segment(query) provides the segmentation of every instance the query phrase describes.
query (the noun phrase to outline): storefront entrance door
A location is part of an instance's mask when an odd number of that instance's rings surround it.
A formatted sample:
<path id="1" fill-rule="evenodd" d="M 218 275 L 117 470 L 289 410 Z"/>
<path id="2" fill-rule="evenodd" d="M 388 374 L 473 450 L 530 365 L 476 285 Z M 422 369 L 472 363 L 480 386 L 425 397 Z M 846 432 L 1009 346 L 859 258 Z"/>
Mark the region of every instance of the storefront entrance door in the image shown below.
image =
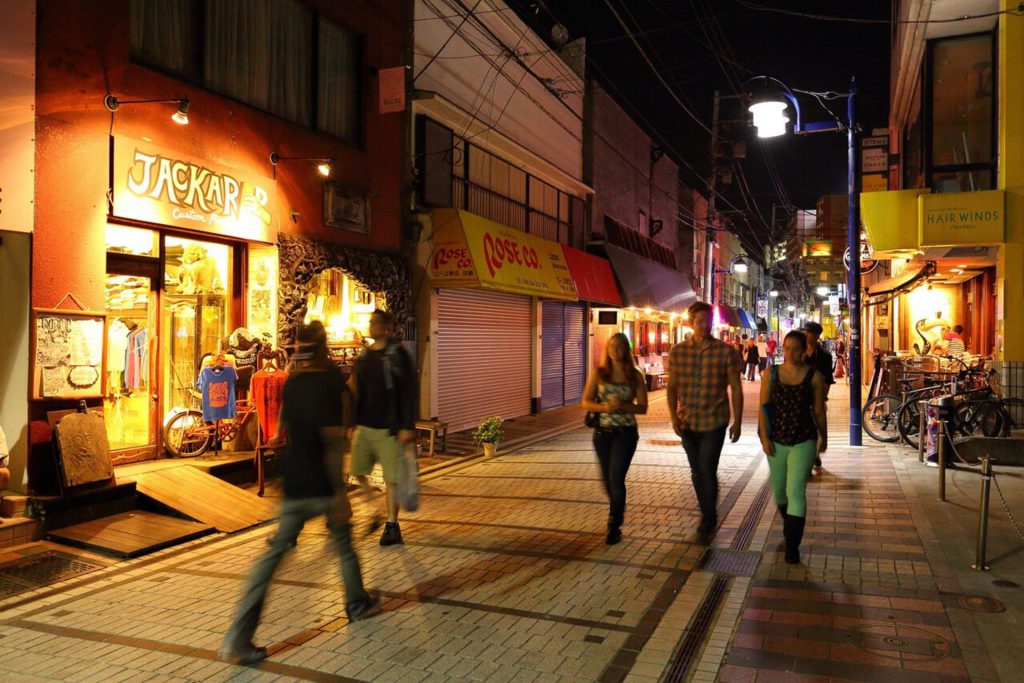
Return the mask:
<path id="1" fill-rule="evenodd" d="M 104 415 L 110 447 L 115 465 L 154 457 L 159 447 L 158 410 L 155 353 L 157 346 L 157 325 L 159 264 L 110 257 L 105 284 L 106 311 L 108 315 L 106 363 L 107 370 Z"/>

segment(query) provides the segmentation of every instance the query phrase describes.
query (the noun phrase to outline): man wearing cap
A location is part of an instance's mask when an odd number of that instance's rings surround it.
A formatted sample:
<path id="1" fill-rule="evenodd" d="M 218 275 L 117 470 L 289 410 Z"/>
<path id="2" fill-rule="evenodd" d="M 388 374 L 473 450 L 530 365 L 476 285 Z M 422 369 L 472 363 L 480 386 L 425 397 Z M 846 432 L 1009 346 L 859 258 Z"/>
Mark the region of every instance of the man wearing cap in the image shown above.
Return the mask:
<path id="1" fill-rule="evenodd" d="M 819 343 L 823 330 L 822 326 L 818 322 L 811 321 L 804 324 L 802 329 L 807 339 L 808 352 L 806 358 L 808 365 L 818 371 L 825 380 L 825 389 L 826 401 L 831 386 L 835 384 L 832 354 Z M 822 464 L 820 457 L 816 455 L 814 467 L 821 468 Z"/>

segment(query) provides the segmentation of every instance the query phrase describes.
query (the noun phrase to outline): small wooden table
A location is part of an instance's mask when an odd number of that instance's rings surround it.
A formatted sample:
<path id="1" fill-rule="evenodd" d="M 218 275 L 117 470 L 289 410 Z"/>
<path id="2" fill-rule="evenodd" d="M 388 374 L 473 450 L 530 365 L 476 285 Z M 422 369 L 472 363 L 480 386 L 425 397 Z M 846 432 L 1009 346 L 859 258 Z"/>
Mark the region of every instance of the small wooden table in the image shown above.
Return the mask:
<path id="1" fill-rule="evenodd" d="M 431 457 L 435 454 L 435 447 L 436 439 L 440 436 L 442 452 L 446 450 L 448 423 L 443 421 L 435 420 L 418 420 L 415 424 L 416 432 L 427 432 L 429 436 L 429 443 L 428 452 Z"/>

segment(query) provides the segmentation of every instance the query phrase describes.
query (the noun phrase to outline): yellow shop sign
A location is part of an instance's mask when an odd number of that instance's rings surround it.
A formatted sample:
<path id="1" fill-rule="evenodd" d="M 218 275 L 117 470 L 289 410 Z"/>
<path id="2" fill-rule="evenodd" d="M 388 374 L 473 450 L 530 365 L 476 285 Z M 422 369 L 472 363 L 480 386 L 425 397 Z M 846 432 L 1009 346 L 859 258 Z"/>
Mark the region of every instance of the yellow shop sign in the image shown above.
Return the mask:
<path id="1" fill-rule="evenodd" d="M 919 240 L 921 247 L 964 245 L 995 245 L 1005 242 L 1005 196 L 1002 190 L 983 191 L 943 194 L 931 194 L 919 196 Z"/>

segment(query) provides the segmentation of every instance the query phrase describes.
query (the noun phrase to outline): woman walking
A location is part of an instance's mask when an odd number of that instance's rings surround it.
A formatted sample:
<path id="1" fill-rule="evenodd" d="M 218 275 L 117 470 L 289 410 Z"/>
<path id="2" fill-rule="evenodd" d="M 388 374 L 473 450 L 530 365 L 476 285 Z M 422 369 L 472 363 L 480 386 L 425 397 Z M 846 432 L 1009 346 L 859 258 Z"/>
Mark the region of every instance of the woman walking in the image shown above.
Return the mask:
<path id="1" fill-rule="evenodd" d="M 773 494 L 784 522 L 785 560 L 789 565 L 800 563 L 799 548 L 804 531 L 806 511 L 806 486 L 816 456 L 827 449 L 827 429 L 825 403 L 826 386 L 824 377 L 805 362 L 808 341 L 801 331 L 792 331 L 785 337 L 783 345 L 784 362 L 778 366 L 771 366 L 771 380 L 762 383 L 760 395 L 759 433 L 762 446 L 768 457 Z"/>
<path id="2" fill-rule="evenodd" d="M 759 352 L 757 344 L 753 337 L 747 343 L 745 350 L 746 373 L 748 381 L 754 381 L 759 365 Z"/>
<path id="3" fill-rule="evenodd" d="M 602 362 L 588 378 L 582 401 L 583 409 L 598 414 L 598 424 L 594 431 L 593 441 L 610 507 L 605 544 L 612 545 L 620 542 L 626 502 L 626 476 L 638 442 L 637 415 L 647 412 L 647 393 L 643 374 L 634 364 L 628 338 L 619 332 L 608 340 Z"/>

